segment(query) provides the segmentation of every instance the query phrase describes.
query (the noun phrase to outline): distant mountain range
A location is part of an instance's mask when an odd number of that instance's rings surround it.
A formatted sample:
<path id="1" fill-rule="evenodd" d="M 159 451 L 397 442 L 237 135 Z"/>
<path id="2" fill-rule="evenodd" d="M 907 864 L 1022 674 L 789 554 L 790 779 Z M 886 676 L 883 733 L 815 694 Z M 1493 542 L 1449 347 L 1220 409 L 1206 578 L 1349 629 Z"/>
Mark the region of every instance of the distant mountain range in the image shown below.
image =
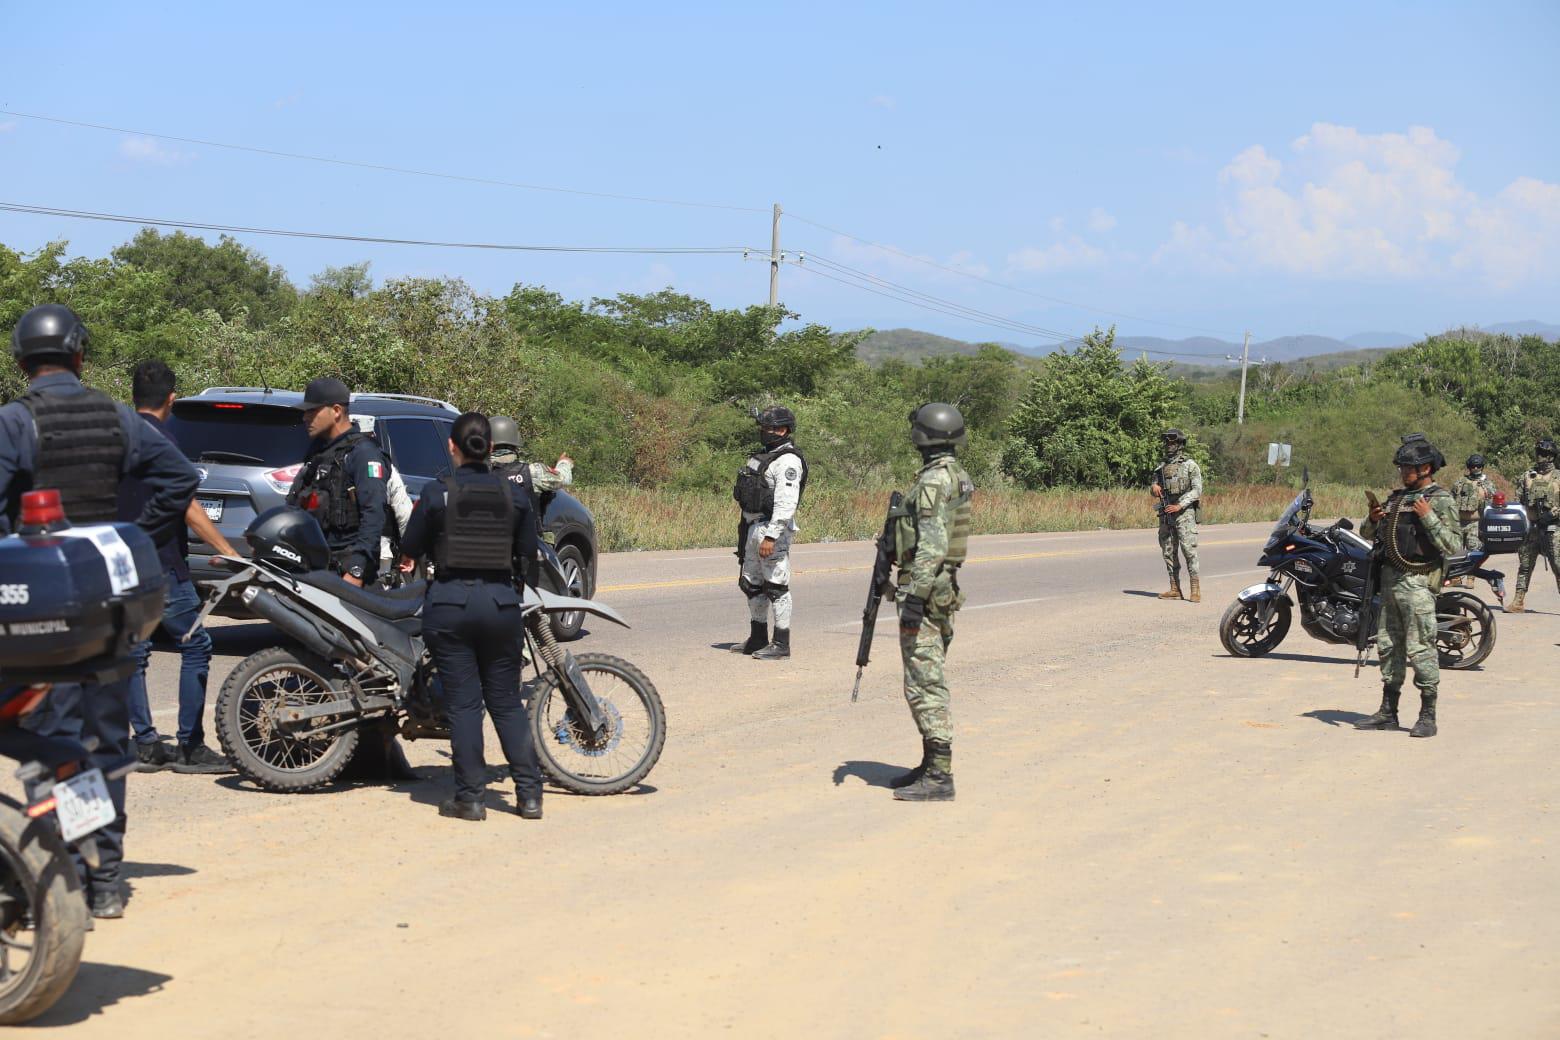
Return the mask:
<path id="1" fill-rule="evenodd" d="M 1392 332 L 1362 332 L 1343 339 L 1316 335 L 1284 336 L 1251 344 L 1250 359 L 1289 362 L 1329 355 L 1358 355 L 1362 361 L 1372 352 L 1403 347 L 1425 339 L 1424 335 L 1416 336 Z M 913 363 L 935 355 L 974 355 L 983 345 L 910 329 L 875 331 L 858 346 L 858 356 L 872 365 L 893 358 Z M 1193 365 L 1222 363 L 1226 357 L 1239 357 L 1242 344 L 1212 337 L 1195 337 L 1177 340 L 1146 336 L 1118 336 L 1115 342 L 1127 357 L 1146 351 L 1150 360 L 1169 361 Z M 1560 341 L 1560 326 L 1536 321 L 1518 321 L 1479 327 L 1485 332 L 1537 336 Z M 996 340 L 997 345 L 1024 356 L 1039 357 L 1058 349 L 1020 345 Z M 1059 345 L 1069 350 L 1079 345 L 1081 341 L 1075 340 Z"/>

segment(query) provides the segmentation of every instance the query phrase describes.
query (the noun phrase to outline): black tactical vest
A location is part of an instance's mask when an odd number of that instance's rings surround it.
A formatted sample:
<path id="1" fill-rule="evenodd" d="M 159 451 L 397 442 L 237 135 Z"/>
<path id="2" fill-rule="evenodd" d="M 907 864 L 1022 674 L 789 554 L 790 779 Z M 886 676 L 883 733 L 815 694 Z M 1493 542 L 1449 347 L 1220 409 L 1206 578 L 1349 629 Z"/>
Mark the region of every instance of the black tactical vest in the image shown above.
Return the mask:
<path id="1" fill-rule="evenodd" d="M 1389 548 L 1388 559 L 1393 562 L 1391 548 L 1395 548 L 1402 561 L 1411 564 L 1428 565 L 1437 563 L 1443 558 L 1443 554 L 1430 537 L 1419 517 L 1412 510 L 1411 503 L 1400 501 L 1407 496 L 1402 492 L 1394 492 L 1386 505 L 1388 516 L 1383 526 L 1383 533 Z M 1446 494 L 1445 489 L 1436 488 L 1431 494 L 1437 493 Z M 1386 526 L 1391 526 L 1393 530 L 1385 531 Z"/>
<path id="2" fill-rule="evenodd" d="M 37 452 L 31 487 L 59 489 L 64 509 L 71 522 L 96 523 L 116 521 L 118 514 L 117 493 L 127 447 L 117 408 L 110 398 L 94 389 L 71 395 L 48 394 L 31 390 L 20 398 L 32 415 L 38 436 Z"/>
<path id="3" fill-rule="evenodd" d="M 305 509 L 318 520 L 327 535 L 339 535 L 356 531 L 360 523 L 360 512 L 356 498 L 356 489 L 348 458 L 353 449 L 368 437 L 363 432 L 351 432 L 307 460 L 288 496 L 289 503 Z"/>
<path id="4" fill-rule="evenodd" d="M 515 509 L 508 481 L 493 473 L 463 473 L 441 479 L 446 491 L 444 521 L 435 546 L 434 559 L 439 571 L 513 572 Z"/>
<path id="5" fill-rule="evenodd" d="M 801 476 L 799 499 L 805 492 L 808 476 L 808 467 L 805 459 L 795 445 L 788 442 L 770 451 L 753 455 L 737 476 L 733 491 L 733 497 L 745 513 L 760 514 L 766 521 L 771 518 L 774 508 L 774 492 L 764 478 L 770 464 L 782 455 L 795 455 L 801 466 Z"/>

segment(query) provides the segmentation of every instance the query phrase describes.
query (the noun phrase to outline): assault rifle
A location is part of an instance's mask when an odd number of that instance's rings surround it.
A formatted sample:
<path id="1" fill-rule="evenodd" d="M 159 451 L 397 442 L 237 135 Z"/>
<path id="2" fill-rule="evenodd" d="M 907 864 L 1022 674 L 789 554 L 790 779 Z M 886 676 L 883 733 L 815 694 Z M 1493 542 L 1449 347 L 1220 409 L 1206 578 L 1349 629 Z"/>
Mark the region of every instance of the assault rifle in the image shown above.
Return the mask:
<path id="1" fill-rule="evenodd" d="M 856 657 L 857 672 L 851 696 L 852 703 L 857 700 L 864 669 L 869 662 L 876 622 L 881 601 L 891 588 L 892 567 L 895 561 L 895 526 L 903 505 L 903 495 L 896 491 L 891 495 L 883 529 L 876 541 L 876 554 L 870 581 L 869 592 L 863 612 L 863 624 Z"/>

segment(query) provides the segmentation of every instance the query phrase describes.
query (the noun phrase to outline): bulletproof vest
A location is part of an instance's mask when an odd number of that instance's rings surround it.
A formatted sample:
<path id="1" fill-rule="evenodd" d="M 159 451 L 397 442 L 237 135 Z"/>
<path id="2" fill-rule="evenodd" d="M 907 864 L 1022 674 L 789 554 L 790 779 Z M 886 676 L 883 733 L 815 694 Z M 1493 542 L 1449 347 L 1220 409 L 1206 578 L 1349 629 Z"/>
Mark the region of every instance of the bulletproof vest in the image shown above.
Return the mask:
<path id="1" fill-rule="evenodd" d="M 525 490 L 533 505 L 538 505 L 536 492 L 529 462 L 523 461 L 517 461 L 494 466 L 491 471 L 502 478 L 520 484 Z"/>
<path id="2" fill-rule="evenodd" d="M 444 521 L 435 546 L 434 561 L 440 571 L 513 572 L 515 509 L 508 481 L 494 473 L 462 473 L 441 479 L 447 492 Z"/>
<path id="3" fill-rule="evenodd" d="M 1439 565 L 1444 556 L 1427 533 L 1420 518 L 1412 511 L 1410 495 L 1402 491 L 1395 491 L 1386 503 L 1387 516 L 1382 526 L 1382 538 L 1388 562 L 1407 573 L 1427 573 Z M 1437 494 L 1447 494 L 1442 488 L 1432 488 L 1423 495 L 1427 499 Z"/>
<path id="4" fill-rule="evenodd" d="M 942 505 L 948 536 L 948 545 L 943 564 L 944 568 L 956 568 L 966 561 L 972 523 L 972 504 L 974 485 L 964 470 L 952 456 L 946 456 L 929 464 L 922 470 L 922 474 L 937 466 L 945 466 L 955 486 L 952 497 Z M 918 497 L 913 490 L 903 503 L 896 528 L 896 542 L 897 558 L 902 567 L 914 558 L 917 549 L 919 510 Z"/>
<path id="5" fill-rule="evenodd" d="M 356 489 L 348 458 L 353 449 L 368 437 L 365 433 L 353 432 L 336 441 L 307 460 L 289 495 L 289 502 L 311 513 L 320 523 L 327 535 L 337 535 L 357 530 L 360 523 L 360 513 L 356 497 Z"/>
<path id="6" fill-rule="evenodd" d="M 739 473 L 733 491 L 733 497 L 745 513 L 759 514 L 766 520 L 772 516 L 774 508 L 774 492 L 764 478 L 770 464 L 782 455 L 795 455 L 801 466 L 801 477 L 799 497 L 804 496 L 808 477 L 808 467 L 805 459 L 795 445 L 788 442 L 772 450 L 753 455 Z"/>
<path id="7" fill-rule="evenodd" d="M 1483 488 L 1480 482 L 1472 477 L 1464 476 L 1454 485 L 1453 492 L 1459 513 L 1464 514 L 1477 511 L 1480 506 L 1483 495 Z"/>
<path id="8" fill-rule="evenodd" d="M 62 504 L 69 519 L 77 523 L 96 523 L 117 520 L 118 508 L 117 493 L 127 447 L 117 408 L 110 398 L 94 389 L 71 395 L 48 394 L 34 390 L 20 397 L 34 419 L 38 437 L 37 452 L 32 479 L 32 488 L 57 488 L 61 494 Z"/>
<path id="9" fill-rule="evenodd" d="M 1547 473 L 1542 473 L 1535 469 L 1528 473 L 1522 493 L 1522 504 L 1528 506 L 1536 516 L 1547 518 L 1560 511 L 1560 471 L 1552 469 Z"/>
<path id="10" fill-rule="evenodd" d="M 1159 482 L 1164 494 L 1164 501 L 1168 502 L 1178 498 L 1192 488 L 1192 482 L 1188 456 L 1179 453 L 1174 459 L 1162 465 L 1159 474 Z M 1195 508 L 1198 503 L 1193 503 L 1188 508 Z"/>

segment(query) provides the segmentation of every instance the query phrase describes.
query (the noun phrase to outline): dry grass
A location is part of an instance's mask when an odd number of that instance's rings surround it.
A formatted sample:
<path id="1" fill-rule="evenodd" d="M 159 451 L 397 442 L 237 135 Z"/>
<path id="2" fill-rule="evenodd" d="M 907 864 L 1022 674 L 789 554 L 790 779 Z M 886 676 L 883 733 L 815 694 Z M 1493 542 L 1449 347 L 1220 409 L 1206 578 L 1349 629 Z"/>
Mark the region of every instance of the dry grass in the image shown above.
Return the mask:
<path id="1" fill-rule="evenodd" d="M 737 514 L 735 504 L 726 496 L 687 492 L 651 491 L 617 487 L 578 488 L 576 493 L 594 513 L 602 551 L 653 550 L 735 546 Z M 1068 490 L 1040 491 L 995 490 L 976 493 L 973 528 L 977 534 L 1152 528 L 1157 522 L 1147 492 L 1135 490 L 1080 491 Z M 870 539 L 880 530 L 889 491 L 813 490 L 808 493 L 800 518 L 802 542 Z M 1294 489 L 1264 485 L 1222 486 L 1206 497 L 1201 518 L 1203 524 L 1274 521 L 1295 495 Z M 1317 519 L 1349 515 L 1358 519 L 1364 512 L 1363 490 L 1337 485 L 1313 487 Z"/>

